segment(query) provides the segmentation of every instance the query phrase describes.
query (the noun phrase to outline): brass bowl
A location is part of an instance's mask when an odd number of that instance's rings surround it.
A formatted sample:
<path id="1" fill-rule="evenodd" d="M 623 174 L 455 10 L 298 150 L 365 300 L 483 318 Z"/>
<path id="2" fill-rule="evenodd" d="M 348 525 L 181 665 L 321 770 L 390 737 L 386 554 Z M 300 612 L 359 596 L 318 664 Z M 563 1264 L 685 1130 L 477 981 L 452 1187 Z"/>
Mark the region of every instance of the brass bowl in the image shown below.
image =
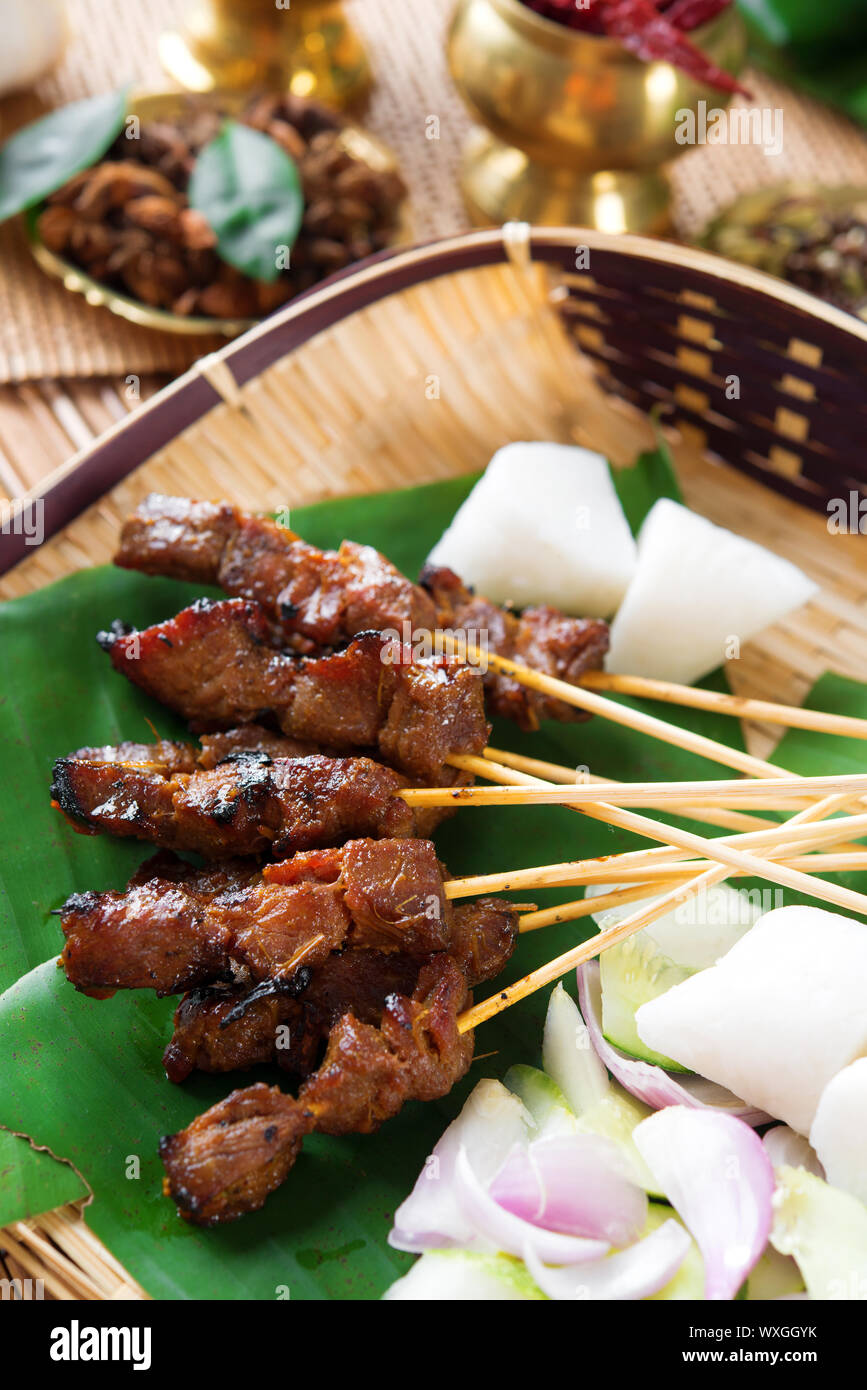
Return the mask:
<path id="1" fill-rule="evenodd" d="M 343 108 L 365 97 L 371 80 L 369 64 L 363 46 L 345 16 L 341 0 L 294 0 L 279 5 L 275 0 L 194 0 L 178 25 L 161 34 L 158 47 L 162 64 L 171 77 L 190 90 L 200 92 L 246 90 L 266 86 Z"/>
<path id="2" fill-rule="evenodd" d="M 709 108 L 727 105 L 729 94 L 704 87 L 671 63 L 642 63 L 614 39 L 578 32 L 540 16 L 516 0 L 459 0 L 448 39 L 449 65 L 458 90 L 485 131 L 472 136 L 464 155 L 463 187 L 474 220 L 498 223 L 511 219 L 560 224 L 594 225 L 608 231 L 659 230 L 668 204 L 668 189 L 658 167 L 682 150 L 675 138 L 677 113 L 705 98 Z M 746 57 L 746 31 L 738 12 L 732 7 L 689 35 L 718 65 L 736 73 Z"/>
<path id="3" fill-rule="evenodd" d="M 261 319 L 234 319 L 179 315 L 147 304 L 94 279 L 73 262 L 50 250 L 39 237 L 36 223 L 41 206 L 28 213 L 27 224 L 31 253 L 41 268 L 72 292 L 83 295 L 89 304 L 106 308 L 116 315 L 141 326 L 179 335 L 234 337 L 259 323 Z M 218 108 L 228 114 L 240 110 L 247 100 L 247 96 L 234 93 L 201 95 L 175 91 L 132 95 L 129 108 L 144 122 L 155 119 L 177 120 L 195 103 Z M 347 152 L 379 171 L 397 169 L 397 161 L 390 148 L 358 124 L 346 123 L 341 133 L 341 142 Z M 402 244 L 411 239 L 411 227 L 405 202 L 392 244 Z"/>

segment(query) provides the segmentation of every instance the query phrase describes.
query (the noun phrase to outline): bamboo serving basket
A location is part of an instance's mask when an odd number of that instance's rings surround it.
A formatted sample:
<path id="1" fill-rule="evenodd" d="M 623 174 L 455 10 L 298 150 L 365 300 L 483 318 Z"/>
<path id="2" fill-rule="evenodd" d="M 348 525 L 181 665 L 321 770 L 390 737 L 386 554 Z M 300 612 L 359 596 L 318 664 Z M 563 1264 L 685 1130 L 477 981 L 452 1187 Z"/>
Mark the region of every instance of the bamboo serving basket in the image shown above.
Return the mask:
<path id="1" fill-rule="evenodd" d="M 728 667 L 735 692 L 796 703 L 826 669 L 867 681 L 867 550 L 861 534 L 831 534 L 826 509 L 830 499 L 867 496 L 867 326 L 776 280 L 696 251 L 657 242 L 574 229 L 539 230 L 514 225 L 387 254 L 323 285 L 195 367 L 50 477 L 28 501 L 44 506 L 45 542 L 33 550 L 10 527 L 0 538 L 0 598 L 20 596 L 78 569 L 110 561 L 124 515 L 150 490 L 229 500 L 260 511 L 425 482 L 483 468 L 495 449 L 512 440 L 550 439 L 587 445 L 627 465 L 655 441 L 647 410 L 659 406 L 688 505 L 795 562 L 817 579 L 822 591 L 808 607 L 765 633 Z M 0 1231 L 0 1261 L 10 1277 L 43 1278 L 46 1296 L 64 1299 L 146 1298 L 146 1294 L 91 1234 L 77 1205 Z M 766 755 L 780 732 L 755 724 L 746 730 L 751 751 Z"/>

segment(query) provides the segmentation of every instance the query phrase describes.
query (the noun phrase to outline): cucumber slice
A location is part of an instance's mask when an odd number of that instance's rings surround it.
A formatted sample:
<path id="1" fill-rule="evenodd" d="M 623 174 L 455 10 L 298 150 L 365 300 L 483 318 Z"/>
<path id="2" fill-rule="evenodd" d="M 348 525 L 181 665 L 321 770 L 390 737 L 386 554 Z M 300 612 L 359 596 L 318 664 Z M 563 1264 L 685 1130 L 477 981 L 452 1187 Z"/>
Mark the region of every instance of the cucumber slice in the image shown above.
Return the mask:
<path id="1" fill-rule="evenodd" d="M 799 1266 L 811 1300 L 867 1301 L 867 1207 L 849 1194 L 831 1186 L 802 1168 L 782 1167 L 776 1170 L 777 1186 L 774 1201 L 775 1220 L 770 1239 L 779 1254 L 792 1256 Z"/>
<path id="2" fill-rule="evenodd" d="M 609 1093 L 577 1119 L 577 1132 L 595 1133 L 608 1138 L 617 1143 L 628 1160 L 634 1181 L 651 1196 L 660 1198 L 664 1195 L 633 1141 L 632 1134 L 637 1124 L 650 1115 L 652 1111 L 627 1093 L 616 1083 L 612 1083 Z"/>
<path id="3" fill-rule="evenodd" d="M 645 1301 L 688 1301 L 704 1300 L 705 1277 L 702 1256 L 694 1240 L 692 1240 L 686 1257 L 672 1280 L 660 1290 Z M 648 1211 L 648 1219 L 644 1234 L 649 1235 L 667 1220 L 673 1219 L 684 1225 L 672 1208 L 665 1204 L 651 1202 Z"/>
<path id="4" fill-rule="evenodd" d="M 613 1140 L 623 1153 L 629 1165 L 633 1181 L 652 1196 L 661 1197 L 662 1193 L 632 1140 L 632 1133 L 636 1125 L 653 1113 L 612 1081 L 606 1094 L 589 1106 L 580 1117 L 574 1114 L 560 1088 L 544 1071 L 524 1065 L 517 1065 L 508 1070 L 503 1084 L 519 1098 L 536 1126 L 530 1140 L 562 1134 L 591 1133 Z"/>
<path id="5" fill-rule="evenodd" d="M 566 1134 L 573 1134 L 579 1131 L 579 1122 L 560 1088 L 552 1078 L 539 1069 L 524 1065 L 516 1065 L 511 1067 L 504 1078 L 504 1086 L 519 1098 L 532 1119 L 535 1127 L 530 1137 L 531 1141 Z"/>
<path id="6" fill-rule="evenodd" d="M 454 1249 L 430 1251 L 422 1255 L 405 1276 L 395 1282 L 383 1296 L 383 1301 L 523 1301 L 544 1300 L 545 1296 L 535 1283 L 522 1262 L 509 1256 Z"/>
<path id="7" fill-rule="evenodd" d="M 790 1296 L 804 1291 L 805 1287 L 804 1280 L 794 1259 L 789 1256 L 783 1255 L 769 1245 L 765 1252 L 748 1277 L 746 1297 L 747 1301 L 766 1301 Z"/>
<path id="8" fill-rule="evenodd" d="M 641 1005 L 673 988 L 691 975 L 716 963 L 752 926 L 762 911 L 749 897 L 722 883 L 671 911 L 625 941 L 604 951 L 599 959 L 602 993 L 602 1027 L 607 1040 L 631 1056 L 678 1073 L 688 1069 L 646 1045 L 640 1038 L 635 1023 L 635 1012 Z M 612 926 L 656 900 L 652 897 L 593 915 L 600 931 Z M 590 885 L 586 896 L 597 896 L 611 891 L 611 885 Z"/>
<path id="9" fill-rule="evenodd" d="M 578 1116 L 606 1095 L 610 1085 L 608 1073 L 593 1047 L 589 1033 L 578 1008 L 561 983 L 552 991 L 547 1012 L 543 1038 L 543 1065 L 545 1071 L 559 1087 L 572 1111 Z"/>

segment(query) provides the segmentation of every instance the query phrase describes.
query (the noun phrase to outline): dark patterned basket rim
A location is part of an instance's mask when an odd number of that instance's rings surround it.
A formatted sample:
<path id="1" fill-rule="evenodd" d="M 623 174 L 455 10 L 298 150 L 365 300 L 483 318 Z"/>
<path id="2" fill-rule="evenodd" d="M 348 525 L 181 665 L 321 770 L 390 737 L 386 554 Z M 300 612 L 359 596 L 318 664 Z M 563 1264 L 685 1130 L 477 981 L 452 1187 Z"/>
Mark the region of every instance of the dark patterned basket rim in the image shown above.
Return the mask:
<path id="1" fill-rule="evenodd" d="M 859 348 L 867 344 L 867 324 L 782 281 L 700 250 L 646 238 L 567 227 L 530 229 L 528 248 L 531 259 L 559 272 L 574 304 L 610 296 L 614 305 L 642 304 L 642 319 L 657 309 L 664 317 L 665 301 L 712 327 L 724 321 L 745 324 L 745 337 L 761 357 L 761 343 L 751 325 L 778 322 L 788 339 L 821 346 L 821 370 L 799 361 L 789 362 L 780 349 L 769 348 L 770 362 L 780 361 L 804 382 L 831 387 L 834 408 L 850 409 L 860 429 L 844 428 L 847 439 L 863 438 L 867 425 L 864 384 L 857 381 Z M 207 361 L 226 364 L 240 387 L 323 331 L 377 301 L 424 282 L 463 271 L 507 263 L 511 254 L 501 228 L 462 234 L 407 248 L 385 251 L 317 287 L 216 352 Z M 50 538 L 223 399 L 197 364 L 69 461 L 16 503 L 43 502 L 44 540 Z M 749 459 L 725 460 L 801 500 L 816 502 L 805 488 L 750 464 Z M 718 423 L 680 403 L 680 415 L 706 428 L 707 446 L 724 458 L 727 440 Z M 32 551 L 25 536 L 12 533 L 0 537 L 0 575 Z M 644 382 L 630 381 L 630 368 L 609 362 L 612 377 L 645 407 L 655 403 Z M 586 249 L 592 259 L 592 279 L 577 269 L 577 253 Z M 848 479 L 839 470 L 833 476 L 839 488 Z M 725 297 L 722 308 L 716 304 L 715 289 Z M 680 365 L 679 376 L 690 376 Z"/>

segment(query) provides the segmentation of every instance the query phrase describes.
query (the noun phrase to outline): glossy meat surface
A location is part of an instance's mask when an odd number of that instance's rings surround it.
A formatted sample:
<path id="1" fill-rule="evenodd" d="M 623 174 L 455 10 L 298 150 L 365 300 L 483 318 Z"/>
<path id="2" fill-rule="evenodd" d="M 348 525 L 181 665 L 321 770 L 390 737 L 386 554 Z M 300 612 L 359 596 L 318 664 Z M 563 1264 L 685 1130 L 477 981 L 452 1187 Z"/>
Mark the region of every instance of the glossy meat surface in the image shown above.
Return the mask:
<path id="1" fill-rule="evenodd" d="M 300 1088 L 297 1098 L 261 1083 L 236 1091 L 192 1122 L 185 1130 L 161 1140 L 160 1151 L 166 1170 L 163 1190 L 174 1199 L 182 1216 L 196 1224 L 212 1225 L 230 1221 L 261 1207 L 270 1193 L 286 1179 L 296 1159 L 305 1135 L 316 1129 L 326 1133 L 372 1132 L 401 1109 L 408 1098 L 433 1099 L 446 1094 L 467 1070 L 472 1059 L 473 1035 L 458 1032 L 457 1019 L 468 1000 L 465 979 L 454 961 L 443 952 L 421 967 L 413 994 L 390 994 L 378 1027 L 360 1021 L 350 1009 L 331 1029 L 323 1063 Z"/>
<path id="2" fill-rule="evenodd" d="M 435 780 L 449 756 L 456 753 L 480 753 L 488 738 L 480 673 L 451 658 L 431 658 L 413 663 L 407 652 L 376 633 L 364 633 L 336 654 L 317 658 L 295 658 L 268 645 L 268 626 L 262 609 L 255 603 L 237 599 L 214 603 L 202 599 L 172 619 L 139 632 L 115 629 L 99 636 L 117 670 L 197 726 L 210 730 L 266 720 L 276 722 L 285 735 L 345 751 L 376 748 L 385 760 L 409 775 Z"/>
<path id="3" fill-rule="evenodd" d="M 413 642 L 436 627 L 483 637 L 489 650 L 574 684 L 586 670 L 599 669 L 608 646 L 608 624 L 599 619 L 570 617 L 546 606 L 527 608 L 520 616 L 472 593 L 452 571 L 444 568 L 426 569 L 415 585 L 374 549 L 345 540 L 337 551 L 320 551 L 275 522 L 248 515 L 224 502 L 213 504 L 151 494 L 124 524 L 116 563 L 125 567 L 219 585 L 230 595 L 259 602 L 271 627 L 284 642 L 306 652 L 337 645 L 368 629 L 413 632 Z M 544 717 L 567 721 L 585 717 L 572 706 L 546 697 L 492 671 L 485 676 L 489 711 L 532 730 Z"/>

